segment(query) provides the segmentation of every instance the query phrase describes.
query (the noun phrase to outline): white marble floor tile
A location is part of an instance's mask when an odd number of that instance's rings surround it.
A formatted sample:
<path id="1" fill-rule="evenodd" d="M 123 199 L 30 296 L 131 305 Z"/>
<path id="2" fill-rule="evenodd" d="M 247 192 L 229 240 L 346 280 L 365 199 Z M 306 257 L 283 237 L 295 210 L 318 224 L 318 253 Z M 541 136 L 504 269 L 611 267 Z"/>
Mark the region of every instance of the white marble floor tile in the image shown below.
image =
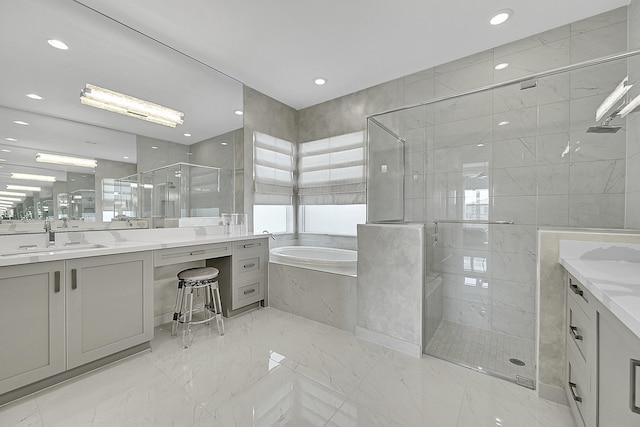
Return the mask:
<path id="1" fill-rule="evenodd" d="M 7 427 L 36 427 L 43 426 L 43 422 L 41 418 L 38 406 L 34 398 L 25 398 L 0 408 L 0 426 Z"/>
<path id="2" fill-rule="evenodd" d="M 408 427 L 408 425 L 400 421 L 389 418 L 369 408 L 350 400 L 345 402 L 338 412 L 333 416 L 325 426 L 328 427 Z"/>
<path id="3" fill-rule="evenodd" d="M 272 374 L 261 379 L 246 389 L 227 404 L 219 408 L 216 412 L 216 418 L 222 422 L 228 427 L 237 426 L 290 426 L 294 427 L 311 426 L 322 426 L 331 418 L 345 401 L 345 397 L 304 376 L 296 373 L 285 367 L 280 366 L 273 370 Z"/>

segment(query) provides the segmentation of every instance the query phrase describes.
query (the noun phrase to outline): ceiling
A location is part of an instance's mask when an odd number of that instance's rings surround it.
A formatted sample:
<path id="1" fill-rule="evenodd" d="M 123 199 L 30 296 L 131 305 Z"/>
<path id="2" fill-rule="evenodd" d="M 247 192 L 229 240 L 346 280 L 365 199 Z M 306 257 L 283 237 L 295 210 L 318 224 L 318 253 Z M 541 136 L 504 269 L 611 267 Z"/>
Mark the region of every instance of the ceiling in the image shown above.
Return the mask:
<path id="1" fill-rule="evenodd" d="M 591 16 L 628 4 L 629 0 L 390 0 L 244 0 L 240 1 L 202 0 L 79 0 L 85 4 L 201 60 L 253 88 L 297 109 L 305 108 L 365 88 Z M 512 18 L 501 26 L 493 27 L 487 23 L 493 13 L 507 7 L 514 11 Z M 314 85 L 312 80 L 319 76 L 326 78 L 329 83 L 321 87 Z"/>

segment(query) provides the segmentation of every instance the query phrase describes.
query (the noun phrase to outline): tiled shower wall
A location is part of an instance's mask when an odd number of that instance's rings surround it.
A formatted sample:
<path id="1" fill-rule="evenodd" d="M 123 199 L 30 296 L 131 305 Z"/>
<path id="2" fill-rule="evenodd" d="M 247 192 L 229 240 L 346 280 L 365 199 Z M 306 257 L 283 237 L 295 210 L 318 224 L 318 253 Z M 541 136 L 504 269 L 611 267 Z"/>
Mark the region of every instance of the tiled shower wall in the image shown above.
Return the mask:
<path id="1" fill-rule="evenodd" d="M 433 236 L 433 219 L 464 219 L 464 189 L 488 189 L 488 215 L 465 218 L 515 221 L 516 225 L 464 226 L 457 224 L 439 224 L 439 244 L 431 249 L 430 268 L 440 272 L 444 280 L 444 319 L 529 339 L 535 338 L 536 237 L 537 226 L 624 228 L 626 133 L 624 129 L 615 134 L 586 134 L 586 128 L 594 124 L 595 110 L 605 97 L 626 76 L 626 61 L 540 79 L 536 88 L 523 90 L 517 85 L 446 101 L 404 112 L 400 121 L 402 136 L 406 137 L 405 220 L 426 223 Z M 610 12 L 416 74 L 405 79 L 405 99 L 410 94 L 418 99 L 440 97 L 627 50 L 627 7 Z M 509 67 L 501 71 L 493 69 L 499 63 L 509 63 Z"/>
<path id="2" fill-rule="evenodd" d="M 627 175 L 626 188 L 627 192 L 626 205 L 626 228 L 640 229 L 640 113 L 634 113 L 627 116 L 627 130 L 628 134 L 627 145 Z M 629 6 L 628 19 L 628 42 L 629 50 L 633 50 L 640 49 L 640 0 L 632 0 Z M 628 65 L 629 83 L 634 85 L 629 94 L 629 100 L 634 97 L 640 95 L 640 58 L 631 58 Z"/>

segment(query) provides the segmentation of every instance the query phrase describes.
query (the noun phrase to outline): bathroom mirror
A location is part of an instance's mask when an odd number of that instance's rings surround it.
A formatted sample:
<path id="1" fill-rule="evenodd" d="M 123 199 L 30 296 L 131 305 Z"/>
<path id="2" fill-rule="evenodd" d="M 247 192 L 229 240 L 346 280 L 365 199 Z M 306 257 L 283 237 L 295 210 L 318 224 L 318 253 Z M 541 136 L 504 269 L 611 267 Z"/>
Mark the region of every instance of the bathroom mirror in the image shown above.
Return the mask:
<path id="1" fill-rule="evenodd" d="M 98 194 L 102 178 L 118 178 L 176 162 L 200 163 L 192 157 L 190 146 L 203 143 L 242 128 L 242 116 L 233 112 L 242 110 L 242 84 L 207 65 L 185 55 L 72 0 L 47 1 L 41 0 L 24 0 L 0 5 L 0 50 L 3 60 L 0 96 L 0 191 L 14 191 L 25 194 L 19 204 L 32 206 L 32 217 L 43 211 L 50 212 L 60 195 L 88 189 L 86 182 L 93 182 Z M 79 95 L 87 83 L 177 110 L 184 114 L 184 122 L 173 127 L 166 126 L 82 104 Z M 96 168 L 36 162 L 36 153 L 47 153 L 97 159 Z M 14 173 L 54 176 L 55 182 L 29 181 L 10 177 Z M 41 191 L 7 190 L 7 185 L 39 186 Z M 63 41 L 69 49 L 63 50 L 50 46 L 49 40 Z M 9 207 L 12 201 L 0 199 L 1 205 Z M 94 205 L 96 215 L 100 214 L 100 203 Z"/>

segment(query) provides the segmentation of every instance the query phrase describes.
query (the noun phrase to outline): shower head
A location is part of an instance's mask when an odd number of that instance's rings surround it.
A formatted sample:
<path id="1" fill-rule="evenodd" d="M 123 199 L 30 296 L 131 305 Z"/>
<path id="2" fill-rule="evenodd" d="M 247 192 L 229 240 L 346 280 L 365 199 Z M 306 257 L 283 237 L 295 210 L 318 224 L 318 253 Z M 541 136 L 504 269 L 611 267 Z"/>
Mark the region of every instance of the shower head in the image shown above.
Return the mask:
<path id="1" fill-rule="evenodd" d="M 603 124 L 603 125 L 592 126 L 587 129 L 587 133 L 615 133 L 619 131 L 622 127 L 623 126 L 612 126 Z"/>

